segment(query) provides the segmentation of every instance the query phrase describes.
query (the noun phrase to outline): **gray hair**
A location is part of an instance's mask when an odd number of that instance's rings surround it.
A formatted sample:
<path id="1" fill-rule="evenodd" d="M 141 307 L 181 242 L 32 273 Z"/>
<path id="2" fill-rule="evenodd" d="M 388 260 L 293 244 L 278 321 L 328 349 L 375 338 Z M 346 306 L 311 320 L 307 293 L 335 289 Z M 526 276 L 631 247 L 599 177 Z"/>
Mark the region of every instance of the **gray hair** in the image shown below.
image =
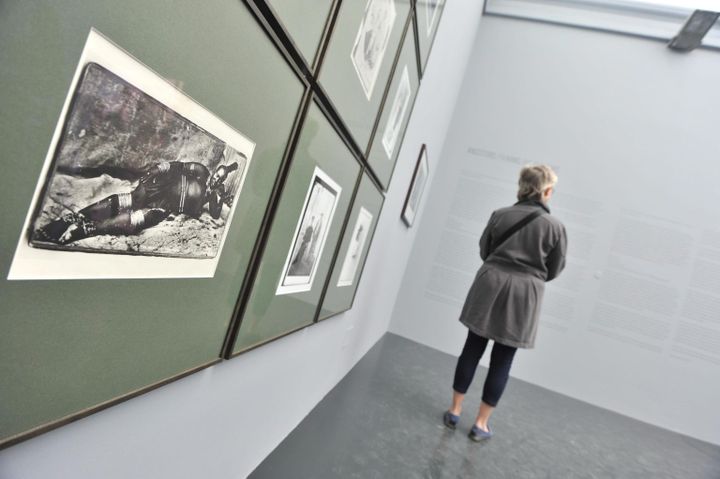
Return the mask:
<path id="1" fill-rule="evenodd" d="M 539 200 L 544 190 L 555 185 L 558 179 L 557 176 L 550 166 L 546 165 L 527 165 L 522 168 L 519 175 L 518 186 L 519 186 L 517 196 L 518 200 Z"/>

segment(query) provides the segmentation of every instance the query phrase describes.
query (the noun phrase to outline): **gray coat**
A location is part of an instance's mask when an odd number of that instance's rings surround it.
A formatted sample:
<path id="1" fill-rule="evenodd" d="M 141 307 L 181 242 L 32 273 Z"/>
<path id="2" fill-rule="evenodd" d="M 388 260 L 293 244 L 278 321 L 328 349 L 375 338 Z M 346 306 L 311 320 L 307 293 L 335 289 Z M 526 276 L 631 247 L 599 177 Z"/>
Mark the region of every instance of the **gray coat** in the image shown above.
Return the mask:
<path id="1" fill-rule="evenodd" d="M 476 334 L 509 346 L 520 348 L 533 348 L 544 289 L 544 283 L 556 277 L 564 269 L 567 244 L 566 232 L 562 223 L 550 215 L 546 206 L 539 201 L 522 201 L 513 206 L 500 209 L 493 213 L 480 239 L 480 255 L 484 262 L 478 272 L 470 289 L 459 320 Z M 492 242 L 524 217 L 538 208 L 543 208 L 548 212 L 535 219 L 511 236 L 494 251 L 490 252 Z"/>

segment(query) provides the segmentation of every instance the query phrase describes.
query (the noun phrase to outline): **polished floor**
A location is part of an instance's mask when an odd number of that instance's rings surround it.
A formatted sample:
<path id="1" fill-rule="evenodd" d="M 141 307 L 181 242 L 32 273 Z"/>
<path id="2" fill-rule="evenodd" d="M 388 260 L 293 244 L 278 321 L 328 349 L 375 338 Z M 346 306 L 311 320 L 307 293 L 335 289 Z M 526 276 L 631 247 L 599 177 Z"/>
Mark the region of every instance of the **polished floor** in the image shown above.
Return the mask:
<path id="1" fill-rule="evenodd" d="M 480 370 L 467 398 L 468 409 L 456 431 L 450 431 L 441 424 L 441 413 L 447 405 L 449 383 L 456 358 L 392 334 L 386 334 L 356 366 L 252 474 L 250 478 L 373 478 L 392 479 L 415 478 L 614 478 L 720 479 L 720 447 L 667 431 L 549 391 L 512 378 L 498 412 L 491 422 L 496 437 L 482 443 L 473 443 L 465 436 L 473 420 L 469 404 L 478 404 L 485 370 Z"/>

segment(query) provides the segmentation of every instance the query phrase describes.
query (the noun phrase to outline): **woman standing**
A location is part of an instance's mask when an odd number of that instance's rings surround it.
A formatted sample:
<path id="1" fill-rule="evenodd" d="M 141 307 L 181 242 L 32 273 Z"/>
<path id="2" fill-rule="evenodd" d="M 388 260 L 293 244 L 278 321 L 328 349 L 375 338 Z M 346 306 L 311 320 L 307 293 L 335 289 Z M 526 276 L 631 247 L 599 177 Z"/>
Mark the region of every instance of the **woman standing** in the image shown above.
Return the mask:
<path id="1" fill-rule="evenodd" d="M 550 215 L 548 205 L 558 178 L 548 165 L 531 165 L 521 169 L 516 205 L 494 211 L 480 239 L 480 256 L 484 262 L 477 274 L 468 294 L 459 320 L 470 329 L 455 371 L 451 409 L 444 413 L 444 424 L 455 430 L 462 407 L 462 403 L 489 340 L 494 340 L 488 373 L 484 385 L 482 400 L 476 420 L 468 437 L 478 442 L 493 435 L 487 423 L 505 388 L 516 348 L 533 348 L 545 282 L 554 279 L 564 269 L 567 244 L 565 228 L 560 221 Z"/>

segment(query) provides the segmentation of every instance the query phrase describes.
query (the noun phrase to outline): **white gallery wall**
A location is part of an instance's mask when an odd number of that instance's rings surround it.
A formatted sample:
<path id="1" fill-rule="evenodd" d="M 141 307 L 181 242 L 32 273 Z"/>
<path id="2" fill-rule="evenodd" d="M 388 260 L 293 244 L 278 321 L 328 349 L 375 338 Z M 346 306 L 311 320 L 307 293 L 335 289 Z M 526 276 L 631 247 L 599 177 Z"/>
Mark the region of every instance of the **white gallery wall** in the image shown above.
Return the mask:
<path id="1" fill-rule="evenodd" d="M 374 240 L 352 310 L 191 376 L 0 452 L 0 479 L 62 478 L 87 479 L 197 478 L 201 477 L 244 478 L 263 460 L 386 332 L 417 229 L 407 229 L 400 220 L 400 214 L 422 142 L 441 145 L 447 131 L 481 15 L 482 2 L 464 0 L 447 2 L 433 49 L 380 218 Z M 438 149 L 432 152 L 429 159 L 432 172 L 438 169 Z"/>
<path id="2" fill-rule="evenodd" d="M 459 354 L 467 331 L 457 320 L 466 292 L 480 263 L 477 242 L 491 211 L 514 202 L 518 169 L 527 162 L 550 163 L 561 177 L 550 208 L 568 226 L 569 260 L 565 273 L 547 288 L 536 349 L 518 353 L 512 376 L 629 416 L 720 445 L 720 231 L 719 182 L 720 174 L 719 108 L 720 104 L 720 51 L 697 50 L 687 54 L 673 53 L 660 42 L 626 36 L 497 17 L 483 18 L 436 175 L 428 197 L 391 325 L 391 331 L 455 355 Z M 448 371 L 448 394 L 453 372 Z M 473 387 L 482 386 L 482 375 Z"/>

